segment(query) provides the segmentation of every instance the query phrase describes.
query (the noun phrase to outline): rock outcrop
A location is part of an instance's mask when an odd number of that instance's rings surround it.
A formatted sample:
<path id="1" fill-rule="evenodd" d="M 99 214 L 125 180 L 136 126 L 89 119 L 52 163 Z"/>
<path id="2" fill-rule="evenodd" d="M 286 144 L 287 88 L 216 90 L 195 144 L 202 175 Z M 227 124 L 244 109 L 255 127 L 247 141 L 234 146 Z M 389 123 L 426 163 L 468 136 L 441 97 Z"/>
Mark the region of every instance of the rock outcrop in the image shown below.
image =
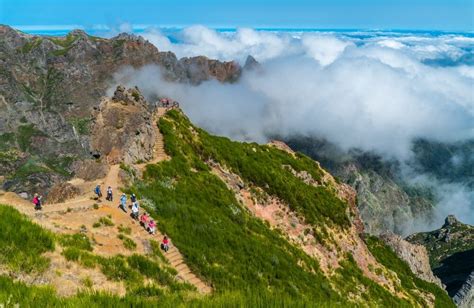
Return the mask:
<path id="1" fill-rule="evenodd" d="M 86 181 L 92 181 L 98 179 L 104 178 L 107 174 L 109 170 L 108 166 L 105 162 L 97 160 L 89 159 L 84 160 L 76 161 L 72 164 L 72 169 L 76 177 L 82 179 Z"/>
<path id="2" fill-rule="evenodd" d="M 405 240 L 399 236 L 395 234 L 391 233 L 383 233 L 380 237 L 388 246 L 392 248 L 397 255 L 403 260 L 407 262 L 412 272 L 420 278 L 426 281 L 434 283 L 441 287 L 443 287 L 440 279 L 434 276 L 430 266 L 428 253 L 425 247 L 421 245 L 413 244 Z"/>
<path id="3" fill-rule="evenodd" d="M 59 183 L 53 186 L 49 192 L 47 199 L 48 203 L 60 203 L 72 199 L 80 194 L 80 189 L 69 183 L 65 182 L 63 183 Z"/>
<path id="4" fill-rule="evenodd" d="M 462 301 L 464 293 L 467 297 L 471 296 L 472 301 L 472 283 L 467 283 L 474 269 L 474 226 L 464 224 L 457 220 L 453 215 L 449 215 L 440 229 L 429 232 L 416 233 L 407 237 L 407 241 L 425 246 L 430 257 L 430 264 L 434 273 L 446 286 L 446 290 L 451 297 L 458 295 L 458 301 Z M 459 293 L 462 287 L 463 291 Z"/>
<path id="5" fill-rule="evenodd" d="M 118 86 L 112 98 L 104 98 L 93 116 L 93 121 L 91 133 L 91 147 L 92 151 L 98 153 L 105 158 L 107 162 L 113 164 L 123 162 L 127 164 L 133 164 L 151 160 L 153 156 L 154 143 L 156 138 L 152 125 L 157 125 L 153 122 L 152 112 L 141 94 L 136 88 L 126 90 L 123 86 Z"/>

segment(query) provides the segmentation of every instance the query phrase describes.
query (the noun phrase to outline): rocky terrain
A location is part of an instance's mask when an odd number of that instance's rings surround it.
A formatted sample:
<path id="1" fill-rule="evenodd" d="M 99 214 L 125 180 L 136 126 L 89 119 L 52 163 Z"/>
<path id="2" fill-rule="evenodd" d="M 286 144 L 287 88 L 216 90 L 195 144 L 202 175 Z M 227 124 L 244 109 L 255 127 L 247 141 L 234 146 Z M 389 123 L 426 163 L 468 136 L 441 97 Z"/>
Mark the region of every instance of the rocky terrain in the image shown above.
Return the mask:
<path id="1" fill-rule="evenodd" d="M 453 216 L 448 216 L 444 224 L 440 229 L 429 232 L 417 233 L 407 237 L 407 241 L 414 243 L 423 245 L 427 248 L 430 259 L 430 263 L 434 273 L 446 285 L 446 289 L 451 296 L 456 296 L 456 302 L 460 303 L 470 302 L 471 304 L 473 300 L 472 281 L 472 274 L 474 270 L 474 227 L 460 222 Z"/>
<path id="2" fill-rule="evenodd" d="M 114 120 L 114 108 L 107 108 L 106 114 L 101 113 L 100 99 L 113 84 L 112 75 L 120 69 L 128 66 L 137 68 L 150 64 L 159 65 L 166 80 L 195 84 L 211 79 L 216 79 L 222 82 L 233 82 L 240 76 L 241 68 L 237 63 L 212 60 L 202 56 L 179 59 L 171 52 L 163 52 L 141 37 L 128 34 L 121 34 L 111 39 L 105 39 L 91 36 L 80 30 L 76 30 L 63 37 L 29 35 L 0 24 L 0 180 L 5 190 L 21 193 L 29 198 L 35 190 L 46 194 L 53 185 L 78 174 L 92 179 L 102 176 L 107 171 L 105 166 L 86 159 L 96 159 L 96 151 L 108 151 L 112 150 L 98 132 Z M 149 119 L 126 116 L 130 120 L 123 129 L 130 129 L 134 125 L 140 125 L 137 131 L 143 134 L 149 127 Z M 128 160 L 148 160 L 150 146 L 147 150 L 122 159 Z M 126 146 L 146 148 L 146 138 L 139 138 Z M 130 112 L 135 112 L 144 106 L 129 104 Z"/>

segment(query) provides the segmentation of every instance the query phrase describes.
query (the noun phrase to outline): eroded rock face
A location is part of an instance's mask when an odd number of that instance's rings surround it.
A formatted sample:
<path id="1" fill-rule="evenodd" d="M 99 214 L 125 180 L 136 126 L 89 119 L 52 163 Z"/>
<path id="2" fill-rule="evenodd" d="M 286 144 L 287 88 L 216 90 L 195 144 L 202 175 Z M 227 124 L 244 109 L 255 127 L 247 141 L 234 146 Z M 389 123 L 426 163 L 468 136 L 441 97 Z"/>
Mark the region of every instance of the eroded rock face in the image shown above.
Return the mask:
<path id="1" fill-rule="evenodd" d="M 59 183 L 53 186 L 50 191 L 47 198 L 48 203 L 60 203 L 73 198 L 79 195 L 80 193 L 80 189 L 69 183 L 65 182 L 66 183 Z"/>
<path id="2" fill-rule="evenodd" d="M 392 233 L 383 233 L 380 237 L 387 245 L 391 247 L 398 256 L 402 259 L 407 262 L 412 272 L 420 278 L 426 281 L 434 283 L 443 288 L 443 286 L 440 279 L 434 276 L 430 266 L 428 253 L 425 247 L 421 245 L 412 244 L 399 236 Z"/>
<path id="3" fill-rule="evenodd" d="M 72 164 L 72 169 L 76 177 L 83 179 L 86 181 L 92 181 L 98 179 L 104 178 L 106 176 L 109 169 L 108 165 L 105 163 L 100 161 L 89 159 L 77 161 Z"/>
<path id="4" fill-rule="evenodd" d="M 138 162 L 148 161 L 153 158 L 153 150 L 156 137 L 153 127 L 152 112 L 143 97 L 137 89 L 128 89 L 118 86 L 112 98 L 107 98 L 103 99 L 99 107 L 93 116 L 94 117 L 91 134 L 91 151 L 100 153 L 107 162 L 111 164 L 123 162 L 127 164 L 134 164 Z"/>
<path id="5" fill-rule="evenodd" d="M 469 308 L 474 307 L 474 270 L 470 275 L 469 277 L 453 298 L 454 301 L 459 308 Z"/>

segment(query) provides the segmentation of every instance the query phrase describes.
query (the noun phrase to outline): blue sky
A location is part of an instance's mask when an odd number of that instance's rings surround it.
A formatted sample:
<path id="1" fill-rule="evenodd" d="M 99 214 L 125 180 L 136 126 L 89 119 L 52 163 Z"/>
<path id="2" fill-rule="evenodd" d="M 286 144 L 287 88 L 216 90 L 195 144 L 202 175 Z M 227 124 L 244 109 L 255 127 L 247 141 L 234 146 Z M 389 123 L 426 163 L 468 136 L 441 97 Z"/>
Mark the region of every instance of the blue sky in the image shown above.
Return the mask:
<path id="1" fill-rule="evenodd" d="M 46 25 L 79 25 L 85 28 L 90 28 L 95 25 L 117 26 L 122 23 L 180 27 L 195 24 L 201 24 L 210 27 L 264 27 L 285 28 L 290 27 L 299 28 L 388 29 L 453 30 L 474 31 L 474 0 L 361 0 L 357 1 L 343 0 L 275 0 L 271 1 L 257 0 L 206 0 L 198 1 L 186 0 L 182 1 L 172 0 L 95 0 L 70 1 L 62 0 L 0 0 L 0 24 L 29 26 Z"/>

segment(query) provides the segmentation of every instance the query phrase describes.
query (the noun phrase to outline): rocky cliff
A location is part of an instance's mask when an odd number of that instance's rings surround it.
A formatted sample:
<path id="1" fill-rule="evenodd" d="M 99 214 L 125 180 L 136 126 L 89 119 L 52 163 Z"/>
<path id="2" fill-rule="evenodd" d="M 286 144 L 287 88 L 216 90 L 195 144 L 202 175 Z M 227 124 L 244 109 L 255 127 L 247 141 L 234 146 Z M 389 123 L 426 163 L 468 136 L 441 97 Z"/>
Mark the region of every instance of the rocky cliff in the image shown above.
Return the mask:
<path id="1" fill-rule="evenodd" d="M 474 306 L 474 272 L 471 272 L 471 273 L 467 280 L 466 281 L 453 297 L 454 302 L 456 303 L 458 307 L 463 308 L 469 308 Z"/>
<path id="2" fill-rule="evenodd" d="M 132 164 L 139 161 L 144 162 L 152 159 L 156 132 L 153 127 L 154 126 L 151 108 L 137 89 L 128 89 L 118 86 L 112 98 L 104 98 L 93 114 L 93 118 L 91 128 L 91 146 L 92 152 L 99 158 L 103 157 L 109 163 L 118 163 L 123 162 L 128 164 Z"/>
<path id="3" fill-rule="evenodd" d="M 451 215 L 446 218 L 444 225 L 440 229 L 429 232 L 417 233 L 407 237 L 407 241 L 414 243 L 423 245 L 427 248 L 430 259 L 430 263 L 434 273 L 446 285 L 446 289 L 452 297 L 458 293 L 457 298 L 458 302 L 464 301 L 463 294 L 470 297 L 472 302 L 472 284 L 467 283 L 471 274 L 474 270 L 474 227 L 460 222 L 455 217 Z M 457 292 L 463 288 L 462 292 Z M 466 298 L 465 301 L 470 301 Z"/>
<path id="4" fill-rule="evenodd" d="M 426 281 L 434 283 L 443 288 L 440 278 L 435 277 L 431 269 L 429 261 L 429 257 L 426 249 L 423 245 L 413 244 L 405 240 L 399 236 L 391 233 L 383 233 L 380 237 L 388 246 L 392 248 L 397 255 L 408 264 L 413 273 L 422 279 Z"/>

